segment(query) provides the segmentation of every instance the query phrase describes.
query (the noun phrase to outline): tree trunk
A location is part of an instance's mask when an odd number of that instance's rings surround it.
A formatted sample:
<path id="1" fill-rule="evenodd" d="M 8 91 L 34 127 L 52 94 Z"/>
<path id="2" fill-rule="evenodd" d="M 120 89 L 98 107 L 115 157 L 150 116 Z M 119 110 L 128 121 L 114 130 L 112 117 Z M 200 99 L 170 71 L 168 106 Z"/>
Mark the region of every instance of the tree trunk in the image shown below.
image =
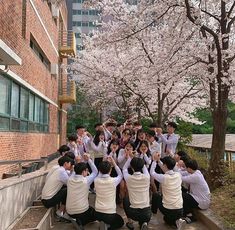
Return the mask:
<path id="1" fill-rule="evenodd" d="M 223 185 L 224 182 L 226 170 L 224 162 L 225 143 L 226 133 L 226 123 L 228 115 L 227 107 L 228 97 L 228 90 L 226 87 L 222 87 L 220 94 L 222 95 L 219 97 L 217 107 L 212 110 L 213 122 L 213 134 L 211 150 L 211 156 L 209 170 L 209 177 L 210 185 L 212 189 L 217 187 Z"/>

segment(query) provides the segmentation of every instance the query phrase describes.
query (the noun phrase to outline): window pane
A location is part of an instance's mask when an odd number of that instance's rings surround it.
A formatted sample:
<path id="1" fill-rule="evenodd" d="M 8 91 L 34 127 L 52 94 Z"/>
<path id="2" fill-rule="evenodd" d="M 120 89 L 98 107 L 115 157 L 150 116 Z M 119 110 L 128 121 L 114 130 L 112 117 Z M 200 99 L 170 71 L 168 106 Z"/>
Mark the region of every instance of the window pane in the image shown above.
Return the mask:
<path id="1" fill-rule="evenodd" d="M 44 119 L 44 122 L 42 123 L 47 124 L 49 123 L 49 104 L 47 103 L 45 103 Z"/>
<path id="2" fill-rule="evenodd" d="M 20 130 L 20 120 L 18 120 L 12 119 L 11 122 L 11 130 L 16 130 L 16 131 Z"/>
<path id="3" fill-rule="evenodd" d="M 29 120 L 32 121 L 34 120 L 34 95 L 30 94 L 29 97 Z"/>
<path id="4" fill-rule="evenodd" d="M 9 130 L 10 119 L 9 118 L 1 117 L 0 118 L 0 130 Z"/>
<path id="5" fill-rule="evenodd" d="M 20 130 L 26 132 L 28 131 L 28 122 L 26 121 L 21 121 L 20 124 Z"/>
<path id="6" fill-rule="evenodd" d="M 40 99 L 37 97 L 35 97 L 35 114 L 34 121 L 38 122 L 39 124 L 40 120 Z"/>
<path id="7" fill-rule="evenodd" d="M 44 121 L 44 103 L 41 99 L 40 101 L 40 123 L 42 124 Z"/>
<path id="8" fill-rule="evenodd" d="M 9 89 L 10 82 L 9 80 L 5 78 L 0 75 L 0 113 L 7 114 L 9 114 L 9 94 L 10 96 Z"/>
<path id="9" fill-rule="evenodd" d="M 20 109 L 20 117 L 23 118 L 27 119 L 28 117 L 28 112 L 29 104 L 28 104 L 29 102 L 28 91 L 27 91 L 23 88 L 21 88 Z"/>
<path id="10" fill-rule="evenodd" d="M 18 85 L 14 83 L 12 83 L 12 90 L 11 105 L 11 115 L 15 117 L 19 117 L 19 85 Z"/>

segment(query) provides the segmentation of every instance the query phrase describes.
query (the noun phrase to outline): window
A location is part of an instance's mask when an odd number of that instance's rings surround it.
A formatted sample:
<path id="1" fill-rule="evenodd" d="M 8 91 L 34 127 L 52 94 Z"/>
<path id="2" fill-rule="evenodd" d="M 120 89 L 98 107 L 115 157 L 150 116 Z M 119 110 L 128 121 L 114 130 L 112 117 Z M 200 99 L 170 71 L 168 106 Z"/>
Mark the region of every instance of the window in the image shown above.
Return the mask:
<path id="1" fill-rule="evenodd" d="M 9 93 L 10 87 L 10 81 L 2 76 L 0 74 L 0 114 L 9 114 L 9 107 L 10 91 Z"/>
<path id="2" fill-rule="evenodd" d="M 23 87 L 15 82 L 9 79 L 4 75 L 0 75 L 0 130 L 18 131 L 25 132 L 49 132 L 49 105 L 47 102 L 35 95 L 27 89 Z"/>
<path id="3" fill-rule="evenodd" d="M 75 33 L 75 37 L 77 38 L 81 38 L 81 33 Z"/>
<path id="4" fill-rule="evenodd" d="M 12 83 L 12 92 L 11 96 L 12 94 L 11 101 L 11 116 L 18 118 L 19 116 L 19 95 L 20 89 L 19 85 L 18 85 L 14 83 Z"/>
<path id="5" fill-rule="evenodd" d="M 82 27 L 88 27 L 88 22 L 82 22 Z"/>
<path id="6" fill-rule="evenodd" d="M 81 26 L 81 21 L 74 21 L 73 24 L 73 26 Z"/>
<path id="7" fill-rule="evenodd" d="M 88 15 L 89 13 L 89 11 L 87 10 L 83 10 L 82 13 L 82 15 Z"/>
<path id="8" fill-rule="evenodd" d="M 20 105 L 20 117 L 24 119 L 28 119 L 28 115 L 29 103 L 29 94 L 27 90 L 23 88 L 21 88 Z"/>
<path id="9" fill-rule="evenodd" d="M 95 27 L 95 22 L 89 22 L 89 27 Z"/>
<path id="10" fill-rule="evenodd" d="M 47 58 L 45 54 L 36 41 L 32 35 L 30 35 L 30 46 L 34 52 L 39 58 L 41 61 L 50 72 L 50 62 L 48 58 Z"/>

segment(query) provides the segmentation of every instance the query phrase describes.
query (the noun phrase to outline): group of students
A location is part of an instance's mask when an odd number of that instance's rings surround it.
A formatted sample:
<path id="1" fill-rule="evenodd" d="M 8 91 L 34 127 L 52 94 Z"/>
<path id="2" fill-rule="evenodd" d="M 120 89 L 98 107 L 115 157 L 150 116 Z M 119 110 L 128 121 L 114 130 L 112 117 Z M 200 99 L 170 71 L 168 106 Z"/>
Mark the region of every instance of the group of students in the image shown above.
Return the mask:
<path id="1" fill-rule="evenodd" d="M 68 138 L 68 144 L 60 147 L 61 157 L 58 161 L 58 166 L 54 166 L 48 174 L 42 193 L 42 203 L 48 208 L 60 205 L 56 215 L 76 222 L 77 229 L 83 229 L 86 224 L 95 221 L 100 221 L 100 229 L 120 229 L 124 224 L 124 220 L 116 211 L 116 203 L 123 207 L 128 220 L 125 226 L 129 229 L 134 229 L 133 221 L 137 221 L 141 230 L 148 229 L 148 224 L 151 218 L 152 214 L 156 214 L 159 208 L 166 223 L 181 230 L 186 224 L 195 220 L 192 212 L 194 208 L 207 209 L 210 203 L 210 190 L 202 174 L 198 169 L 198 164 L 183 151 L 176 152 L 178 137 L 174 132 L 177 127 L 176 123 L 170 121 L 167 125 L 167 133 L 162 135 L 162 129 L 151 123 L 148 130 L 144 131 L 139 123 L 121 125 L 117 125 L 113 122 L 108 122 L 104 125 L 100 124 L 95 125 L 96 133 L 94 137 L 87 132 L 83 126 L 76 126 L 77 133 Z M 95 208 L 89 206 L 89 190 L 95 191 Z"/>

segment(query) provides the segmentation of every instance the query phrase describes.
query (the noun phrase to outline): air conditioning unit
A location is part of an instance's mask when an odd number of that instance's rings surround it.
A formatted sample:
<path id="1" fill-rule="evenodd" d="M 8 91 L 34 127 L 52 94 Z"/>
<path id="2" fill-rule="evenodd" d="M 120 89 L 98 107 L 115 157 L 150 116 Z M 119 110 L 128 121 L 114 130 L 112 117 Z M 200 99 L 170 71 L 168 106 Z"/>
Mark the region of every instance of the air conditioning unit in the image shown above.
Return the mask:
<path id="1" fill-rule="evenodd" d="M 54 19 L 58 19 L 59 17 L 59 8 L 56 4 L 52 4 L 51 6 L 52 16 Z"/>
<path id="2" fill-rule="evenodd" d="M 58 75 L 59 69 L 58 68 L 58 64 L 56 63 L 52 63 L 51 66 L 51 75 L 55 76 L 56 78 Z"/>

